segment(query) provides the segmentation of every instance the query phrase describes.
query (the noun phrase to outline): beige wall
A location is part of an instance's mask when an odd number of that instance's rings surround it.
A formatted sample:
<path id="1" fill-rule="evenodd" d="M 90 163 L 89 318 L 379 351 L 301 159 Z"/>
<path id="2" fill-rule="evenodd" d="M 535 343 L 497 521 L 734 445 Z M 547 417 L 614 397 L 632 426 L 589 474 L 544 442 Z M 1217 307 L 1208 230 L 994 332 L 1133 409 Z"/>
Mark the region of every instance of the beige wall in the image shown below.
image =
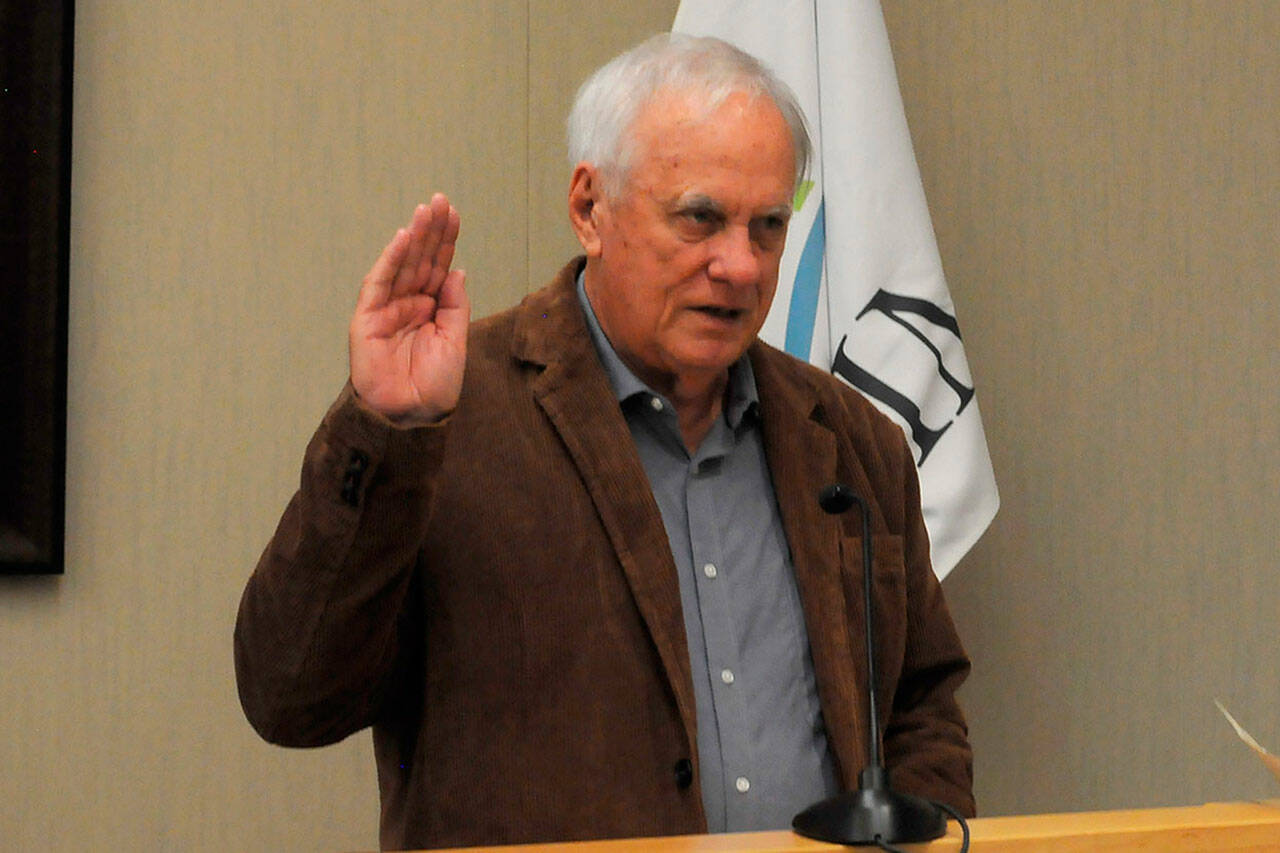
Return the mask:
<path id="1" fill-rule="evenodd" d="M 500 0 L 458 2 L 142 4 L 85 0 L 77 4 L 67 574 L 60 579 L 0 579 L 0 849 L 336 849 L 376 845 L 376 794 L 367 734 L 319 752 L 284 751 L 258 742 L 240 716 L 231 672 L 230 634 L 240 588 L 293 486 L 304 440 L 345 376 L 345 321 L 361 274 L 416 200 L 441 187 L 465 212 L 460 255 L 480 314 L 496 309 L 547 277 L 574 246 L 561 214 L 566 176 L 560 123 L 572 89 L 589 68 L 641 36 L 668 27 L 675 0 L 625 3 L 602 19 L 598 3 Z M 1153 804 L 1276 795 L 1211 708 L 1217 694 L 1280 750 L 1277 548 L 1280 485 L 1277 220 L 1280 5 L 1267 2 L 885 2 L 885 9 L 946 268 L 967 340 L 1005 505 L 990 533 L 946 584 L 977 669 L 963 696 L 972 720 L 982 805 L 989 813 Z"/>
<path id="2" fill-rule="evenodd" d="M 1003 506 L 989 533 L 946 586 L 977 669 L 965 695 L 978 759 L 980 805 L 1001 812 L 1173 804 L 1280 795 L 1280 787 L 1239 743 L 1212 704 L 1219 695 L 1264 744 L 1280 751 L 1280 234 L 1280 3 L 1258 2 L 1037 2 L 888 2 L 884 6 L 939 242 L 976 377 Z"/>

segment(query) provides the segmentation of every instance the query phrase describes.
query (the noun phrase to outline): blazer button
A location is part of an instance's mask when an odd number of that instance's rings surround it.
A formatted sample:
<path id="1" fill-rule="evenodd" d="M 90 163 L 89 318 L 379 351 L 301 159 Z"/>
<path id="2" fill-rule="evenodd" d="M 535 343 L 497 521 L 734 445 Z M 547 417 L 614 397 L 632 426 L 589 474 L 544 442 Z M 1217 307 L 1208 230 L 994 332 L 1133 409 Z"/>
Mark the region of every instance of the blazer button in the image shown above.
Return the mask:
<path id="1" fill-rule="evenodd" d="M 359 503 L 359 492 L 363 476 L 369 464 L 369 458 L 365 453 L 353 449 L 350 453 L 342 484 L 341 497 L 344 503 L 352 507 L 357 507 Z"/>
<path id="2" fill-rule="evenodd" d="M 687 789 L 692 785 L 693 779 L 693 769 L 691 761 L 687 757 L 676 762 L 674 768 L 677 788 L 683 790 Z"/>

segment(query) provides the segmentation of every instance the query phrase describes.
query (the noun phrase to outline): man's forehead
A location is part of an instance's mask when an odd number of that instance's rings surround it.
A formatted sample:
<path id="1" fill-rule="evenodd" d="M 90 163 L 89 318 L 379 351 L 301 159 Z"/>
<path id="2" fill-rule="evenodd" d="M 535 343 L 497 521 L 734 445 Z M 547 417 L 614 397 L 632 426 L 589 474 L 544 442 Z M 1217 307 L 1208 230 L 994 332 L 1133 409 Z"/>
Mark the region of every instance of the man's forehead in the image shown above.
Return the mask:
<path id="1" fill-rule="evenodd" d="M 647 165 L 677 169 L 690 166 L 694 161 L 707 166 L 725 165 L 730 168 L 742 158 L 755 159 L 760 154 L 786 162 L 787 184 L 794 180 L 793 140 L 782 113 L 769 96 L 745 91 L 732 91 L 717 103 L 708 104 L 704 92 L 663 89 L 644 105 L 631 127 L 631 168 Z M 692 185 L 688 192 L 699 192 L 700 188 Z"/>

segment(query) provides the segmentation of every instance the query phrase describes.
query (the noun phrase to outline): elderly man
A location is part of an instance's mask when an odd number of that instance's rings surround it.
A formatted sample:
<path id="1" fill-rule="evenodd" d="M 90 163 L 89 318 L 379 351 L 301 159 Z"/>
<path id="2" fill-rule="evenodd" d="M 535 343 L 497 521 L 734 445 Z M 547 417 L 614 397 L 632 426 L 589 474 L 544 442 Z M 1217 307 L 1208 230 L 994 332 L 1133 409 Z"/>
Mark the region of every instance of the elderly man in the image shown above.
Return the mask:
<path id="1" fill-rule="evenodd" d="M 793 192 L 809 148 L 792 95 L 753 59 L 719 41 L 662 35 L 617 58 L 583 85 L 571 116 L 570 220 L 585 253 L 517 307 L 470 325 L 462 272 L 450 270 L 460 218 L 442 195 L 417 209 L 364 278 L 350 330 L 350 384 L 328 413 L 306 452 L 302 482 L 245 591 L 236 631 L 237 672 L 244 711 L 264 738 L 283 745 L 320 746 L 372 725 L 382 801 L 381 840 L 386 847 L 477 844 L 786 827 L 801 807 L 854 785 L 867 756 L 857 520 L 824 515 L 817 494 L 834 481 L 851 485 L 871 506 L 880 649 L 878 730 L 895 787 L 972 812 L 971 755 L 954 693 L 969 668 L 929 563 L 912 458 L 901 432 L 848 387 L 756 340 L 774 292 Z"/>

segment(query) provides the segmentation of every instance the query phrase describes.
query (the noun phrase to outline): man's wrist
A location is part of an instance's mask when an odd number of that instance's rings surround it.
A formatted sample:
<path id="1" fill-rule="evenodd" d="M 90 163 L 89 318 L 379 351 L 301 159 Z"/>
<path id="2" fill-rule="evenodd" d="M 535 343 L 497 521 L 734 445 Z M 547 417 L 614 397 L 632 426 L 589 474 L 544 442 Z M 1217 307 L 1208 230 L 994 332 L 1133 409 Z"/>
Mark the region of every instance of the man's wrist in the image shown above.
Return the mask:
<path id="1" fill-rule="evenodd" d="M 378 409 L 363 399 L 352 382 L 351 387 L 352 398 L 358 408 L 373 418 L 393 428 L 400 430 L 409 430 L 439 425 L 448 420 L 456 407 L 440 410 L 412 410 L 399 414 L 389 414 Z"/>

